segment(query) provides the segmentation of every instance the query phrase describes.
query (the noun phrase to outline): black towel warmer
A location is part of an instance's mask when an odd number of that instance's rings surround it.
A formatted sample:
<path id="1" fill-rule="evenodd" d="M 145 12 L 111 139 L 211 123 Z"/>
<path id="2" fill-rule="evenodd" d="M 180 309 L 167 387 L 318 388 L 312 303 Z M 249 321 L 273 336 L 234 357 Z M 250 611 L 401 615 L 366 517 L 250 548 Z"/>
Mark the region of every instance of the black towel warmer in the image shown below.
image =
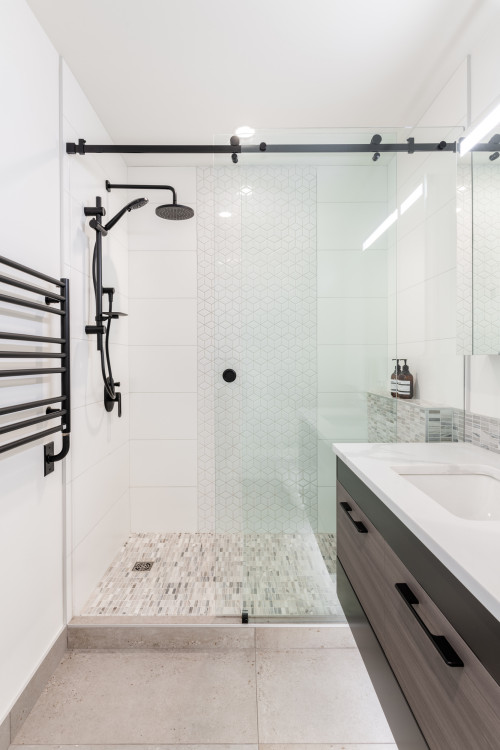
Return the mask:
<path id="1" fill-rule="evenodd" d="M 32 344 L 38 343 L 57 344 L 60 351 L 23 351 L 16 349 L 10 351 L 0 350 L 0 359 L 61 359 L 60 367 L 45 367 L 18 369 L 0 369 L 0 378 L 36 377 L 40 375 L 55 374 L 60 375 L 61 395 L 55 397 L 6 406 L 0 408 L 0 416 L 32 410 L 43 406 L 47 407 L 44 414 L 34 416 L 30 418 L 0 426 L 0 436 L 49 421 L 60 420 L 58 425 L 4 444 L 0 444 L 0 454 L 41 439 L 58 432 L 62 432 L 62 449 L 58 454 L 54 454 L 54 443 L 50 442 L 44 445 L 44 476 L 54 471 L 54 464 L 66 457 L 70 448 L 71 413 L 70 366 L 70 313 L 69 280 L 65 278 L 57 279 L 4 257 L 0 255 L 0 283 L 43 297 L 45 304 L 31 300 L 0 293 L 0 301 L 8 304 L 32 309 L 59 316 L 60 320 L 60 338 L 0 331 L 0 340 L 28 342 Z M 57 291 L 48 290 L 20 279 L 4 275 L 2 266 L 7 266 L 56 287 Z M 58 408 L 51 408 L 51 404 L 59 404 Z"/>

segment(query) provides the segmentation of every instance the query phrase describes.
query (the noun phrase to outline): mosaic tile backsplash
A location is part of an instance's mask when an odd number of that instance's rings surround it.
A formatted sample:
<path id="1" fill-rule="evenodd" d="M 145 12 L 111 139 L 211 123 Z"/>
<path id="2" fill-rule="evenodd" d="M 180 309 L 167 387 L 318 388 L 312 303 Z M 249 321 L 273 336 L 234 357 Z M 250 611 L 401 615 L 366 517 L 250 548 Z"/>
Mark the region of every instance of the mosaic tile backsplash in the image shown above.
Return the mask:
<path id="1" fill-rule="evenodd" d="M 334 534 L 230 534 L 188 533 L 165 534 L 139 533 L 129 538 L 94 591 L 82 612 L 82 616 L 240 616 L 243 607 L 252 615 L 264 616 L 289 615 L 296 616 L 327 615 L 340 622 L 345 621 L 336 593 L 336 539 Z M 133 566 L 140 561 L 153 562 L 150 571 L 134 571 Z"/>
<path id="2" fill-rule="evenodd" d="M 425 404 L 412 400 L 404 401 L 380 394 L 368 393 L 368 442 L 447 442 L 460 440 L 461 433 L 459 418 L 463 413 L 450 407 L 442 407 Z"/>

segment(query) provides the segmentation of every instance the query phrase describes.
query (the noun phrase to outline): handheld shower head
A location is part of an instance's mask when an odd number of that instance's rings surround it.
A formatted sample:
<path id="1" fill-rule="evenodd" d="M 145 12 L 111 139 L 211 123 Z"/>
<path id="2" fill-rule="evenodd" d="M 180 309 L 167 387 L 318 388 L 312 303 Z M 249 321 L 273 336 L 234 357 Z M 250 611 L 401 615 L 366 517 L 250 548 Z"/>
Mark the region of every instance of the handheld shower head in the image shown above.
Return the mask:
<path id="1" fill-rule="evenodd" d="M 108 231 L 113 228 L 116 223 L 122 218 L 125 213 L 140 208 L 144 206 L 148 203 L 148 200 L 144 198 L 140 198 L 134 200 L 129 203 L 118 212 L 104 227 L 105 230 Z"/>
<path id="2" fill-rule="evenodd" d="M 184 220 L 192 218 L 194 215 L 194 210 L 190 207 L 180 204 L 175 201 L 171 204 L 166 204 L 158 206 L 155 211 L 156 215 L 161 218 L 171 220 Z"/>

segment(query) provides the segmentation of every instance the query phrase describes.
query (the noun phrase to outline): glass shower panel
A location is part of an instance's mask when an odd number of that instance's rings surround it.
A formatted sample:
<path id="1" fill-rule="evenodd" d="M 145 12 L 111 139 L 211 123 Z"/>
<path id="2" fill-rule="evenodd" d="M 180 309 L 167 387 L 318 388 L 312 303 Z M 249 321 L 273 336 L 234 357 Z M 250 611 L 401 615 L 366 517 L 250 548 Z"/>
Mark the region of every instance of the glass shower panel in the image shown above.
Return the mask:
<path id="1" fill-rule="evenodd" d="M 215 505 L 217 557 L 217 615 L 235 615 L 246 609 L 251 617 L 280 617 L 343 620 L 335 585 L 335 464 L 331 442 L 370 441 L 370 394 L 383 390 L 389 383 L 393 322 L 389 320 L 390 262 L 389 234 L 363 251 L 363 242 L 387 216 L 394 203 L 394 165 L 386 154 L 376 165 L 365 154 L 313 155 L 305 157 L 268 158 L 267 165 L 250 163 L 203 170 L 205 198 L 213 194 L 214 371 Z M 395 440 L 395 412 L 384 426 L 387 440 Z M 349 133 L 350 141 L 365 142 L 367 134 Z M 288 135 L 289 142 L 305 142 L 303 134 Z M 341 135 L 328 133 L 331 142 L 338 142 Z M 315 133 L 316 143 L 327 136 Z"/>

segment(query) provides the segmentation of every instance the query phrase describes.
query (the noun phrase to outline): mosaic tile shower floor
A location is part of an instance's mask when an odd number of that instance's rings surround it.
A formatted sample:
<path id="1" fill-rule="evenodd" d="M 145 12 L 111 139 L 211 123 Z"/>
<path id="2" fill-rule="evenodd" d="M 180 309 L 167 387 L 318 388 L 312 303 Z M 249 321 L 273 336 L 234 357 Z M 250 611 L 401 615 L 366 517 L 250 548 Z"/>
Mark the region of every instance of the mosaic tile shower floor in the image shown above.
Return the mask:
<path id="1" fill-rule="evenodd" d="M 240 616 L 242 608 L 247 609 L 250 615 L 267 616 L 277 615 L 286 616 L 328 615 L 339 621 L 345 621 L 336 593 L 336 538 L 334 534 L 242 534 L 172 533 L 168 534 L 138 533 L 130 536 L 87 602 L 81 616 L 139 616 Z M 154 563 L 150 571 L 132 571 L 138 561 L 150 561 Z"/>

